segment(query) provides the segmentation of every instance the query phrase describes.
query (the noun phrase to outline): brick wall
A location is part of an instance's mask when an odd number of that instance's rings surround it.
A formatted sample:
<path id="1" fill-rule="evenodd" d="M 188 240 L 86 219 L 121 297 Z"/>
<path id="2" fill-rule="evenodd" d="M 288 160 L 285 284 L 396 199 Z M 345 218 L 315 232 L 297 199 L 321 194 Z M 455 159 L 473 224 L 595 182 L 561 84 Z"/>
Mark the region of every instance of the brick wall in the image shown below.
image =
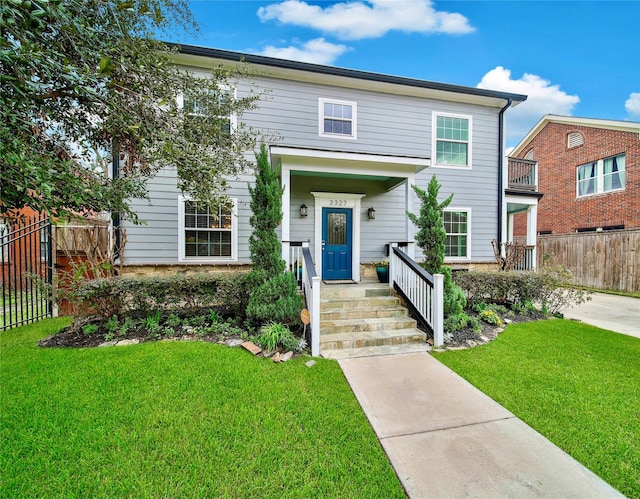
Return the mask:
<path id="1" fill-rule="evenodd" d="M 640 228 L 640 140 L 638 132 L 626 132 L 555 123 L 548 123 L 534 138 L 519 157 L 523 158 L 528 151 L 533 148 L 533 159 L 538 162 L 538 190 L 545 195 L 539 203 L 537 231 L 542 232 L 550 231 L 554 234 L 573 233 L 580 228 L 624 225 L 625 229 Z M 609 157 L 622 154 L 626 154 L 626 185 L 623 191 L 599 194 L 577 198 L 576 183 L 578 166 Z M 526 235 L 526 215 L 516 215 L 514 226 L 514 235 Z M 584 138 L 584 144 L 568 149 L 567 144 L 567 135 L 573 132 L 580 132 Z"/>

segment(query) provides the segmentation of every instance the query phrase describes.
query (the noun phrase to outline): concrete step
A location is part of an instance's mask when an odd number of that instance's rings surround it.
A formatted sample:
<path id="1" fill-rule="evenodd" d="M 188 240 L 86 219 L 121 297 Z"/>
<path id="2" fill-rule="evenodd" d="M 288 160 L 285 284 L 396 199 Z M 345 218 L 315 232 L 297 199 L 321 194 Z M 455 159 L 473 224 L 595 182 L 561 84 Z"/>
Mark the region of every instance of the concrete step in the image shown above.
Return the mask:
<path id="1" fill-rule="evenodd" d="M 320 331 L 321 335 L 325 334 L 348 333 L 352 332 L 375 331 L 384 331 L 398 329 L 416 328 L 417 323 L 415 320 L 407 316 L 403 317 L 388 317 L 361 319 L 348 319 L 325 321 L 321 321 Z"/>
<path id="2" fill-rule="evenodd" d="M 362 306 L 350 308 L 348 307 L 332 308 L 321 310 L 320 318 L 321 322 L 349 319 L 363 319 L 389 317 L 403 317 L 407 315 L 407 309 L 398 304 L 391 304 L 387 306 Z"/>
<path id="3" fill-rule="evenodd" d="M 391 292 L 388 284 L 376 283 L 367 283 L 358 285 L 351 284 L 333 285 L 324 285 L 321 289 L 321 299 L 348 298 L 356 298 L 380 296 L 389 296 Z"/>
<path id="4" fill-rule="evenodd" d="M 320 348 L 322 356 L 327 351 L 357 349 L 368 347 L 375 347 L 396 345 L 419 344 L 426 347 L 426 334 L 415 328 L 409 328 L 405 329 L 397 329 L 378 331 L 364 331 L 339 333 L 321 336 L 320 341 Z"/>
<path id="5" fill-rule="evenodd" d="M 351 358 L 374 356 L 387 355 L 406 354 L 410 353 L 430 351 L 431 347 L 425 343 L 407 343 L 407 344 L 375 346 L 369 347 L 341 349 L 336 350 L 326 349 L 321 351 L 324 358 L 337 360 Z"/>
<path id="6" fill-rule="evenodd" d="M 321 299 L 320 306 L 320 312 L 331 309 L 348 308 L 349 309 L 365 307 L 379 307 L 397 306 L 401 303 L 398 297 L 388 295 L 386 296 L 360 297 L 340 298 L 335 298 Z"/>

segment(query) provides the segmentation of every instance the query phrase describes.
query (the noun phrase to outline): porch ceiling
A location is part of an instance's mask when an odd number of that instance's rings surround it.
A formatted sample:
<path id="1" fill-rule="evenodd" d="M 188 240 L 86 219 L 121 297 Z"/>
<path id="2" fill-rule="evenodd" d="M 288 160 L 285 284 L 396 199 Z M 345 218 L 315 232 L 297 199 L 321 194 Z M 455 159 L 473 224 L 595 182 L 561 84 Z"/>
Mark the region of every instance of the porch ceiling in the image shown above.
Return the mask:
<path id="1" fill-rule="evenodd" d="M 384 175 L 354 174 L 347 173 L 329 172 L 305 171 L 291 170 L 291 176 L 310 177 L 335 178 L 340 179 L 347 179 L 368 180 L 380 182 L 384 183 L 387 189 L 391 189 L 401 184 L 406 180 L 405 177 L 392 177 Z"/>

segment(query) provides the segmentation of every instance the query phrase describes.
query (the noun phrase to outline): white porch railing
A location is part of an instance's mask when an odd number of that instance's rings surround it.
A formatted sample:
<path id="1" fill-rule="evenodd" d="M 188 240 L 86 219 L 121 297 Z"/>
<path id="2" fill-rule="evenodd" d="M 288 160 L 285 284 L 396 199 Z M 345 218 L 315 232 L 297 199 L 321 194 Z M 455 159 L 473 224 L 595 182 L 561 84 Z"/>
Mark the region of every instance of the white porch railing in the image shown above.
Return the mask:
<path id="1" fill-rule="evenodd" d="M 536 266 L 536 246 L 526 246 L 523 256 L 514 266 L 514 270 L 527 270 L 525 271 L 535 270 Z"/>
<path id="2" fill-rule="evenodd" d="M 390 276 L 389 283 L 402 297 L 421 323 L 432 331 L 434 339 L 434 346 L 440 346 L 444 343 L 443 332 L 443 285 L 444 275 L 436 274 L 432 276 L 428 273 L 400 249 L 392 243 L 390 258 Z"/>
<path id="3" fill-rule="evenodd" d="M 307 309 L 310 315 L 309 334 L 312 356 L 316 357 L 320 355 L 320 293 L 321 279 L 316 273 L 315 267 L 309 249 L 309 242 L 303 242 L 300 247 L 300 260 L 291 260 L 295 262 L 300 262 L 300 284 L 304 294 Z"/>

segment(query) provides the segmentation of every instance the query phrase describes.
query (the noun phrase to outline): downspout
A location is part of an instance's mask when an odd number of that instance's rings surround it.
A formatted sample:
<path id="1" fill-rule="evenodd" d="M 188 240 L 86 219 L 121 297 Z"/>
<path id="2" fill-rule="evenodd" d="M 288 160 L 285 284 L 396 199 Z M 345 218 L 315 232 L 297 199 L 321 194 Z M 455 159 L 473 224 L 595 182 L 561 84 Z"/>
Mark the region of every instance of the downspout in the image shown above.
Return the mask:
<path id="1" fill-rule="evenodd" d="M 499 139 L 498 174 L 498 190 L 497 235 L 498 247 L 502 247 L 502 233 L 503 211 L 502 204 L 503 206 L 504 190 L 503 167 L 504 163 L 503 159 L 504 155 L 504 114 L 513 102 L 511 98 L 507 98 L 507 104 L 499 111 Z"/>
<path id="2" fill-rule="evenodd" d="M 111 214 L 113 228 L 115 236 L 115 240 L 113 243 L 113 263 L 120 258 L 121 235 L 120 230 L 121 223 L 120 214 L 117 212 Z M 113 138 L 112 145 L 112 180 L 119 178 L 120 154 L 119 140 Z"/>

